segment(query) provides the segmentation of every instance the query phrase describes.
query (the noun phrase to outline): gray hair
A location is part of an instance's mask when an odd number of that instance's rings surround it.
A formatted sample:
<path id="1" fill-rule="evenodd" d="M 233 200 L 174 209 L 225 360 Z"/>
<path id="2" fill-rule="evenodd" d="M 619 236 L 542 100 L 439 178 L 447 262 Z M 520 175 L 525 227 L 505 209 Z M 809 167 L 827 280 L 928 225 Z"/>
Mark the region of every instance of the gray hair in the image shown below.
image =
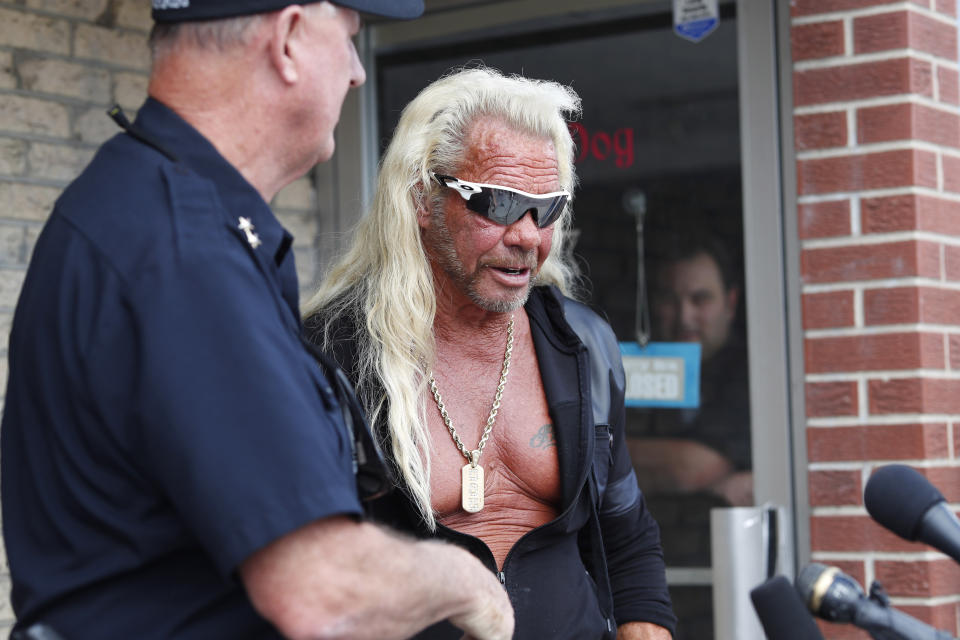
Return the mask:
<path id="1" fill-rule="evenodd" d="M 148 43 L 154 63 L 179 47 L 188 47 L 225 52 L 235 47 L 244 46 L 250 43 L 256 30 L 271 12 L 264 12 L 211 20 L 170 23 L 155 23 L 150 33 Z M 306 11 L 315 12 L 324 11 L 330 13 L 335 12 L 335 7 L 328 1 L 314 1 L 303 5 Z"/>
<path id="2" fill-rule="evenodd" d="M 156 23 L 153 27 L 148 40 L 153 62 L 157 61 L 178 47 L 187 46 L 203 49 L 212 49 L 222 52 L 227 51 L 234 47 L 249 44 L 251 36 L 255 31 L 255 27 L 262 23 L 264 14 L 254 14 L 236 17 L 212 20 L 172 23 Z"/>

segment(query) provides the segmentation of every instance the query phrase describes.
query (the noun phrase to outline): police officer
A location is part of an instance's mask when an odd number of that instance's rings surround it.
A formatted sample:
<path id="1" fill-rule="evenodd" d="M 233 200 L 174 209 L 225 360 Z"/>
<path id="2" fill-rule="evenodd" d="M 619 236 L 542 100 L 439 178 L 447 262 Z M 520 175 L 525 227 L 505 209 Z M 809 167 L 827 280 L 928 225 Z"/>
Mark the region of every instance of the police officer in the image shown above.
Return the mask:
<path id="1" fill-rule="evenodd" d="M 437 620 L 448 619 L 474 638 L 509 639 L 514 624 L 507 597 L 493 575 L 468 553 L 449 545 L 406 540 L 363 520 L 356 473 L 372 453 L 356 443 L 358 416 L 343 409 L 352 400 L 301 346 L 292 240 L 266 205 L 278 190 L 333 153 L 333 132 L 346 91 L 365 80 L 352 40 L 360 26 L 358 10 L 407 19 L 422 12 L 422 0 L 154 0 L 153 64 L 148 98 L 132 125 L 116 114 L 127 130 L 106 143 L 80 177 L 65 190 L 39 238 L 16 311 L 9 349 L 10 372 L 2 430 L 2 507 L 18 631 L 52 629 L 65 638 L 405 638 Z"/>

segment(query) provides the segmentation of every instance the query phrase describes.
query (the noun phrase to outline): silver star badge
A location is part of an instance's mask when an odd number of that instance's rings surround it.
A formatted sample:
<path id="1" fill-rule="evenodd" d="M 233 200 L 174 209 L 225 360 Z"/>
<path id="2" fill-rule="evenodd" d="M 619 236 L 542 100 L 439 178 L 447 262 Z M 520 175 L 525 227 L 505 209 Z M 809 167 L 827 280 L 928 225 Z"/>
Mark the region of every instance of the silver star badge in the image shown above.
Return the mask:
<path id="1" fill-rule="evenodd" d="M 239 217 L 238 228 L 244 232 L 247 240 L 251 247 L 254 249 L 258 248 L 262 243 L 258 235 L 254 231 L 255 228 L 250 219 L 243 217 Z"/>

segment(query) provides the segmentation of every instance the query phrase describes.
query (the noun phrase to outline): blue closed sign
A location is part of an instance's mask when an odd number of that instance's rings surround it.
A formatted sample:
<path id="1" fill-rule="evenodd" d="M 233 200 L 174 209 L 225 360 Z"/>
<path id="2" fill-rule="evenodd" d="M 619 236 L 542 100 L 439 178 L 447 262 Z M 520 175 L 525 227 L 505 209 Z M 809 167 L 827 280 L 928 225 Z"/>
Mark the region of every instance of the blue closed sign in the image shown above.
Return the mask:
<path id="1" fill-rule="evenodd" d="M 698 343 L 676 343 L 654 342 L 641 347 L 635 342 L 619 342 L 625 375 L 625 405 L 633 407 L 656 407 L 695 408 L 699 406 L 699 388 L 701 349 Z"/>

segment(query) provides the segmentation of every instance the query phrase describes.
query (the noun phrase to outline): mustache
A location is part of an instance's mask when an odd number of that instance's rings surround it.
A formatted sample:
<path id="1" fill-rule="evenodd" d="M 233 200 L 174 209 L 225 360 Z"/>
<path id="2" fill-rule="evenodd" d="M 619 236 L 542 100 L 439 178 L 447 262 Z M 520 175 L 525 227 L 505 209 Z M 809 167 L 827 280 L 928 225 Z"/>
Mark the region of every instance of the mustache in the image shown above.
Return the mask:
<path id="1" fill-rule="evenodd" d="M 510 255 L 504 257 L 500 257 L 484 261 L 482 266 L 505 268 L 514 268 L 521 267 L 533 270 L 537 269 L 537 254 L 535 250 L 526 251 L 518 250 L 511 250 Z"/>

